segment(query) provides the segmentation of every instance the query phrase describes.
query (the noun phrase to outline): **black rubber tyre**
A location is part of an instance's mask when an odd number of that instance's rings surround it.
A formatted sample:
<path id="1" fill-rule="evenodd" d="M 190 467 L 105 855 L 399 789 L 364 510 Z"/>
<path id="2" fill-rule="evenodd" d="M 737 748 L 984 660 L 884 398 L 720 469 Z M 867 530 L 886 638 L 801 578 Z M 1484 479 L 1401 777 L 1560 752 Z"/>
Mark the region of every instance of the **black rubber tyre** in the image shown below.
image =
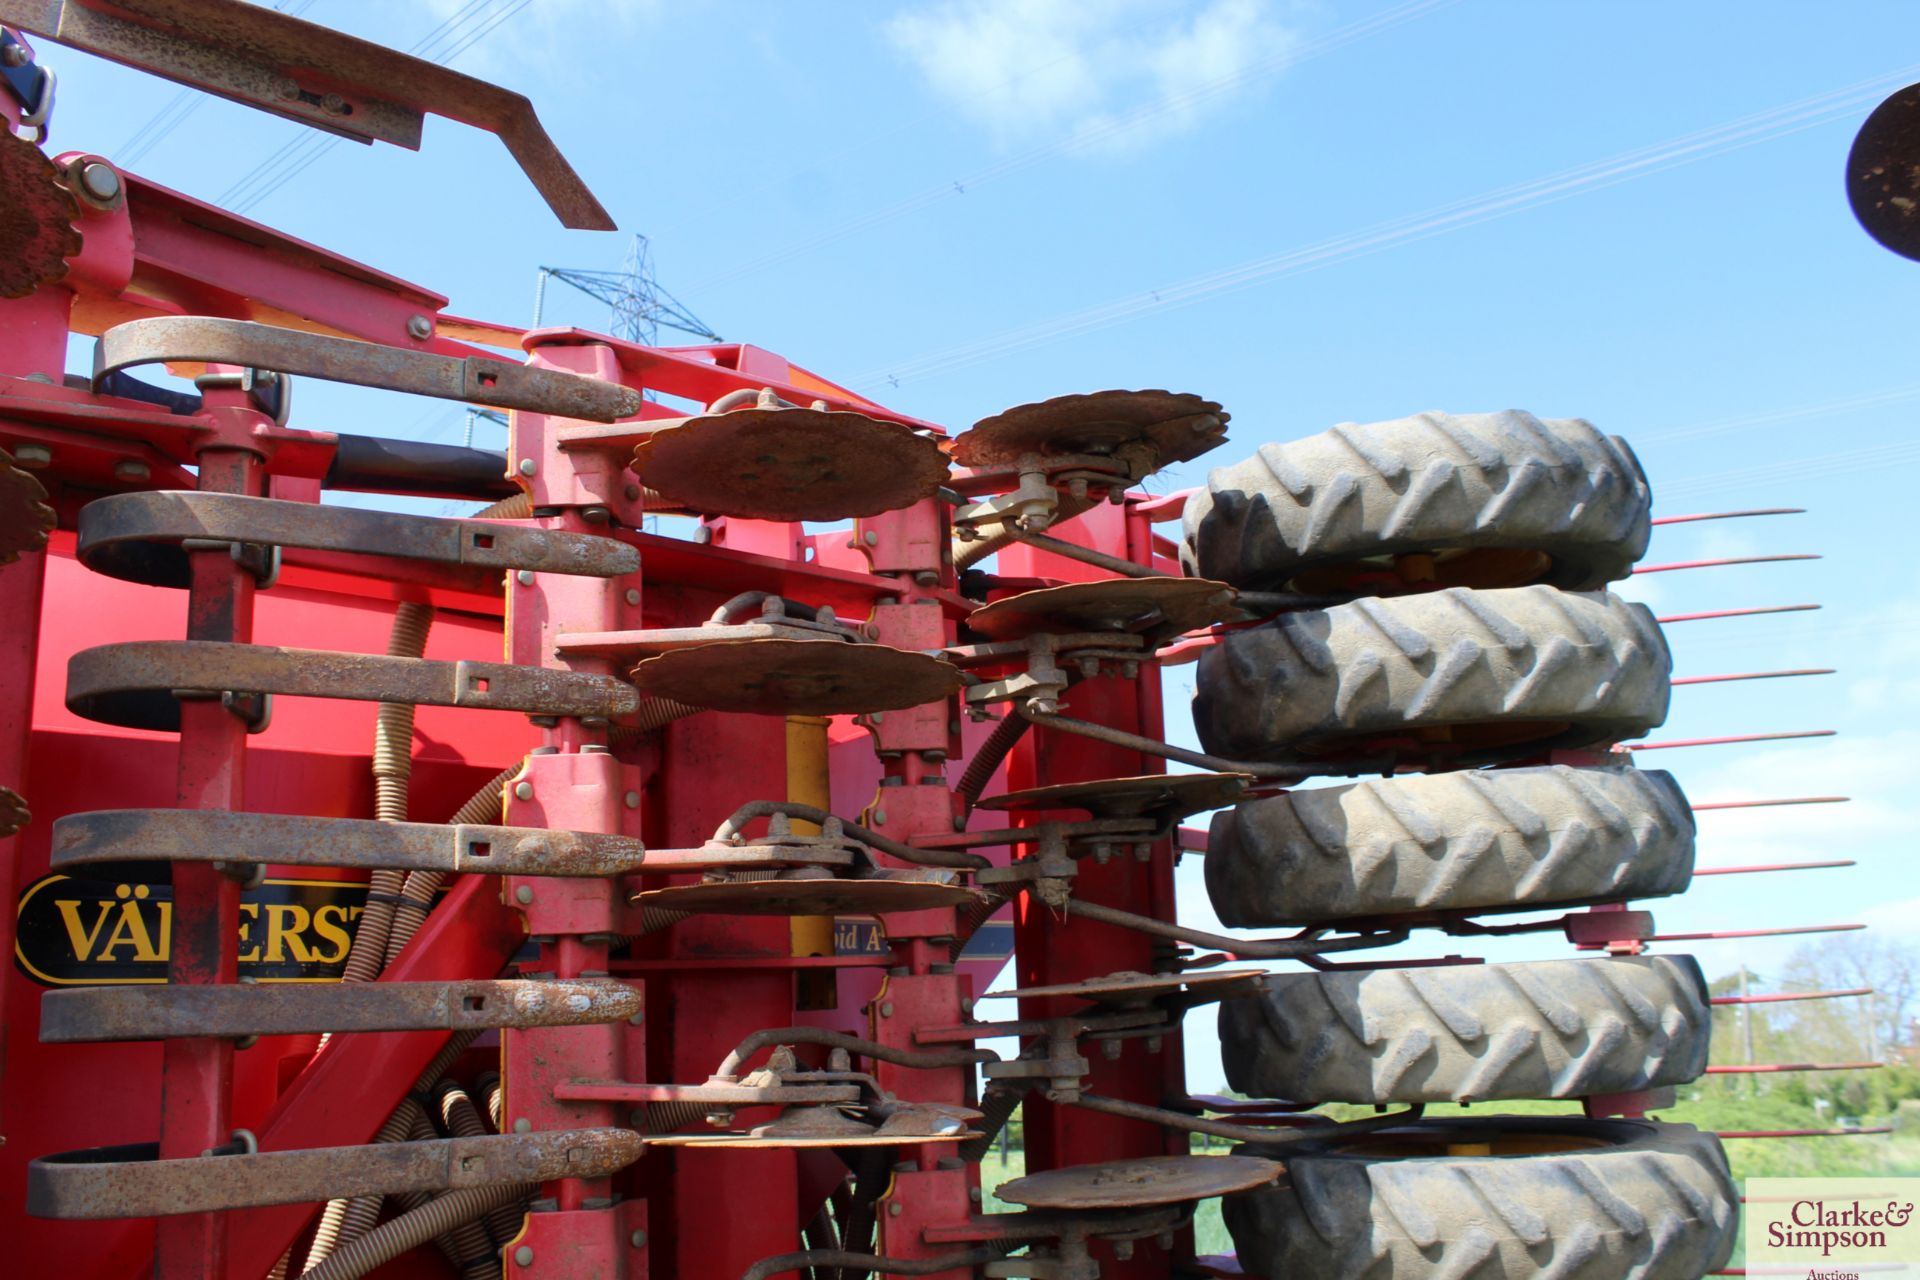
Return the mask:
<path id="1" fill-rule="evenodd" d="M 1291 792 L 1243 803 L 1213 816 L 1205 868 L 1208 892 L 1221 923 L 1236 927 L 1266 927 L 1426 912 L 1527 910 L 1669 896 L 1686 890 L 1693 869 L 1695 826 L 1686 798 L 1668 773 L 1633 769 L 1553 766 L 1399 777 Z"/>
<path id="2" fill-rule="evenodd" d="M 1394 599 L 1363 599 L 1324 610 L 1285 614 L 1270 625 L 1233 633 L 1199 658 L 1193 714 L 1205 750 L 1234 760 L 1308 762 L 1393 753 L 1403 761 L 1463 765 L 1622 740 L 1642 733 L 1664 721 L 1669 699 L 1670 654 L 1648 609 L 1605 593 L 1573 593 L 1539 586 L 1491 591 L 1456 589 Z"/>
<path id="3" fill-rule="evenodd" d="M 1693 1280 L 1726 1265 L 1739 1227 L 1737 1194 L 1719 1138 L 1688 1126 L 1633 1120 L 1501 1116 L 1431 1121 L 1363 1139 L 1240 1150 L 1285 1160 L 1288 1176 L 1277 1183 L 1225 1198 L 1224 1217 L 1246 1274 L 1278 1280 L 1539 1280 Z M 1494 1154 L 1448 1154 L 1481 1143 Z"/>
<path id="4" fill-rule="evenodd" d="M 1218 1018 L 1223 1062 L 1231 1088 L 1251 1096 L 1300 1102 L 1401 1103 L 1577 1098 L 1688 1083 L 1704 1074 L 1712 1020 L 1707 985 L 1696 962 L 1689 956 L 1638 956 L 1521 963 L 1275 974 L 1265 979 L 1260 994 L 1223 1001 Z"/>
<path id="5" fill-rule="evenodd" d="M 1302 440 L 1264 445 L 1254 457 L 1210 472 L 1207 487 L 1186 504 L 1183 561 L 1189 573 L 1246 588 L 1379 594 L 1431 586 L 1509 587 L 1539 583 L 1575 590 L 1595 589 L 1625 576 L 1649 543 L 1650 493 L 1644 474 L 1627 445 L 1579 420 L 1542 420 L 1521 411 L 1455 416 L 1432 412 L 1375 424 L 1344 424 Z M 1375 558 L 1410 556 L 1432 557 L 1415 564 Z"/>

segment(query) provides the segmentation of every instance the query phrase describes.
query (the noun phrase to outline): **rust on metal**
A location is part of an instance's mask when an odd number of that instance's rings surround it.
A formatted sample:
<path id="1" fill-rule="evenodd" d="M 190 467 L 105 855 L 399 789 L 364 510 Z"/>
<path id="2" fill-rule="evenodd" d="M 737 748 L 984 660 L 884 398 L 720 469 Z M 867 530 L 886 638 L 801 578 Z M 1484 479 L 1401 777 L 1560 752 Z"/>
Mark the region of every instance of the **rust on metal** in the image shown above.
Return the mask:
<path id="1" fill-rule="evenodd" d="M 1171 636 L 1240 617 L 1232 588 L 1224 583 L 1195 578 L 1139 577 L 1047 587 L 994 601 L 968 615 L 966 626 L 993 641 L 1015 640 L 1042 633 L 1065 634 L 1108 632 Z"/>
<path id="2" fill-rule="evenodd" d="M 28 1168 L 27 1212 L 35 1217 L 66 1219 L 143 1218 L 416 1191 L 435 1192 L 466 1187 L 604 1176 L 637 1161 L 645 1144 L 636 1132 L 610 1128 L 557 1131 L 174 1159 L 157 1159 L 158 1144 L 147 1143 L 69 1151 L 32 1160 Z"/>
<path id="3" fill-rule="evenodd" d="M 555 1100 L 658 1104 L 675 1103 L 698 1104 L 718 1110 L 767 1105 L 809 1105 L 816 1104 L 849 1105 L 858 1103 L 862 1093 L 858 1084 L 776 1084 L 760 1086 L 729 1082 L 694 1085 L 667 1085 L 578 1079 L 553 1086 Z"/>
<path id="4" fill-rule="evenodd" d="M 1213 993 L 1211 988 L 1253 983 L 1267 976 L 1264 970 L 1222 970 L 1173 974 L 1121 972 L 1074 983 L 993 991 L 982 994 L 981 999 L 1073 997 L 1104 1004 L 1139 1004 L 1161 996 L 1185 990 L 1207 992 L 1210 1000 L 1224 998 L 1231 992 Z"/>
<path id="5" fill-rule="evenodd" d="M 100 986 L 50 991 L 43 997 L 40 1036 L 42 1043 L 77 1043 L 195 1037 L 234 1037 L 339 1032 L 514 1029 L 621 1022 L 643 1010 L 641 989 L 614 979 L 248 984 L 220 985 Z"/>
<path id="6" fill-rule="evenodd" d="M 583 877 L 615 876 L 645 870 L 648 851 L 640 840 L 619 835 L 526 827 L 395 822 L 212 810 L 134 809 L 85 812 L 56 819 L 51 839 L 50 866 L 65 867 L 103 862 L 149 860 L 274 864 L 421 871 Z"/>
<path id="7" fill-rule="evenodd" d="M 613 230 L 616 225 L 551 140 L 526 97 L 424 60 L 243 0 L 117 0 L 111 9 L 77 0 L 3 0 L 0 20 L 74 47 L 363 143 L 380 140 L 417 151 L 425 113 L 434 114 L 497 134 L 562 224 L 576 229 Z"/>
<path id="8" fill-rule="evenodd" d="M 613 717 L 636 711 L 639 697 L 633 687 L 613 677 L 518 665 L 463 661 L 451 662 L 219 642 L 143 641 L 80 650 L 69 662 L 66 706 L 77 715 L 107 723 L 167 731 L 177 729 L 179 719 L 177 695 L 270 694 L 513 711 L 552 716 Z"/>
<path id="9" fill-rule="evenodd" d="M 632 678 L 641 691 L 714 710 L 771 715 L 830 715 L 892 710 L 934 702 L 955 693 L 962 683 L 959 671 L 939 658 L 877 644 L 856 644 L 833 640 L 764 639 L 722 642 L 671 652 L 645 660 L 633 669 Z"/>
<path id="10" fill-rule="evenodd" d="M 211 362 L 303 375 L 332 381 L 562 417 L 608 422 L 639 412 L 640 393 L 620 385 L 572 373 L 479 356 L 461 358 L 249 322 L 202 316 L 161 316 L 129 321 L 104 331 L 95 346 L 93 379 L 96 389 L 110 372 L 149 363 L 193 366 Z"/>
<path id="11" fill-rule="evenodd" d="M 0 449 L 0 565 L 13 563 L 22 553 L 43 550 L 56 524 L 56 512 L 46 501 L 47 491 L 34 476 L 16 466 L 11 456 Z M 0 223 L 5 221 L 7 214 L 0 211 Z"/>
<path id="12" fill-rule="evenodd" d="M 1000 1185 L 995 1192 L 1001 1199 L 1036 1209 L 1077 1210 L 1118 1209 L 1181 1203 L 1248 1190 L 1274 1181 L 1284 1171 L 1280 1162 L 1247 1156 L 1157 1156 L 1058 1169 L 1011 1180 Z"/>
<path id="13" fill-rule="evenodd" d="M 0 298 L 26 298 L 41 286 L 63 279 L 68 269 L 67 260 L 80 252 L 83 237 L 74 224 L 78 214 L 78 201 L 60 179 L 60 171 L 37 145 L 9 129 L 0 129 L 0 204 Z M 0 6 L 0 15 L 10 22 L 13 5 Z"/>
<path id="14" fill-rule="evenodd" d="M 765 1149 L 876 1146 L 956 1142 L 980 1136 L 970 1125 L 982 1114 L 971 1109 L 920 1103 L 899 1105 L 879 1127 L 850 1117 L 837 1106 L 805 1106 L 791 1108 L 773 1121 L 743 1133 L 669 1135 L 647 1139 L 651 1145 Z"/>
<path id="15" fill-rule="evenodd" d="M 874 915 L 933 908 L 977 906 L 986 902 L 985 896 L 964 886 L 925 879 L 819 879 L 728 880 L 643 891 L 632 900 L 643 907 L 703 914 L 795 916 Z"/>
<path id="16" fill-rule="evenodd" d="M 1190 460 L 1223 442 L 1229 416 L 1219 404 L 1193 395 L 1157 390 L 1113 390 L 1070 395 L 1012 408 L 981 421 L 954 440 L 954 459 L 969 468 L 1016 464 L 1025 455 L 1088 455 L 1113 458 L 1123 464 L 1135 480 L 1173 463 Z"/>
<path id="17" fill-rule="evenodd" d="M 8 787 L 0 786 L 0 837 L 12 836 L 31 822 L 31 815 L 26 801 L 20 794 Z"/>
<path id="18" fill-rule="evenodd" d="M 110 495 L 84 506 L 78 522 L 78 555 L 89 569 L 125 580 L 172 587 L 188 586 L 190 557 L 177 543 L 198 540 L 301 548 L 493 568 L 610 577 L 636 572 L 641 564 L 637 549 L 617 539 L 479 520 L 441 518 L 212 492 L 156 491 Z"/>
<path id="19" fill-rule="evenodd" d="M 1253 778 L 1250 774 L 1218 772 L 1170 775 L 1150 775 L 1055 785 L 1007 793 L 980 801 L 978 807 L 999 811 L 1034 812 L 1067 809 L 1081 809 L 1099 819 L 1153 818 L 1162 822 L 1174 821 L 1196 813 L 1218 809 L 1237 801 Z"/>
<path id="20" fill-rule="evenodd" d="M 678 507 L 705 514 L 780 521 L 826 521 L 869 516 L 905 507 L 931 496 L 948 475 L 947 461 L 937 442 L 905 426 L 852 412 L 800 407 L 751 407 L 693 417 L 679 424 L 657 428 L 635 447 L 631 467 L 644 484 Z"/>
<path id="21" fill-rule="evenodd" d="M 565 632 L 552 637 L 556 651 L 570 656 L 623 658 L 635 660 L 677 650 L 733 641 L 781 639 L 800 640 L 819 640 L 825 634 L 820 627 L 783 621 L 756 620 L 751 622 L 716 624 L 688 627 L 603 632 Z"/>

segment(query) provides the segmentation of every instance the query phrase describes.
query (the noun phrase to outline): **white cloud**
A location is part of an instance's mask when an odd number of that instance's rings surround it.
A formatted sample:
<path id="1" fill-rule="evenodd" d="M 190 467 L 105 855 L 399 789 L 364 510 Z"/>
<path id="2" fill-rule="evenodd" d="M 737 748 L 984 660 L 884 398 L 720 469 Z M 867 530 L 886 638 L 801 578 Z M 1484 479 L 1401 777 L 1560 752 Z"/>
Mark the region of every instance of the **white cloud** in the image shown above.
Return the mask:
<path id="1" fill-rule="evenodd" d="M 1176 15 L 1143 0 L 1087 3 L 1082 0 L 950 0 L 939 7 L 902 13 L 888 25 L 889 37 L 920 71 L 930 89 L 1006 144 L 1029 137 L 1062 135 L 1085 148 L 1127 149 L 1194 128 L 1206 115 L 1254 88 L 1265 74 L 1284 67 L 1298 37 L 1273 19 L 1270 0 L 1207 0 L 1195 10 Z"/>

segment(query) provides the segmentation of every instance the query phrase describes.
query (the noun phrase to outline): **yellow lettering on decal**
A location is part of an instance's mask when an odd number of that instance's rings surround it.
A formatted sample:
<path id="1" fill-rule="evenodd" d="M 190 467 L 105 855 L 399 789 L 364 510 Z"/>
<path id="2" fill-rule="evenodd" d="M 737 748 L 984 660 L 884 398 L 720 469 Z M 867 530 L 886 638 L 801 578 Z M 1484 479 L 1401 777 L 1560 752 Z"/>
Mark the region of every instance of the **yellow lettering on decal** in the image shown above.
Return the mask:
<path id="1" fill-rule="evenodd" d="M 315 957 L 300 935 L 310 924 L 309 914 L 306 908 L 297 904 L 267 904 L 265 908 L 267 925 L 266 959 L 270 962 L 281 962 L 290 952 L 297 963 L 315 963 Z"/>
<path id="2" fill-rule="evenodd" d="M 98 903 L 96 918 L 90 930 L 83 927 L 80 910 L 83 903 L 79 900 L 56 900 L 55 904 L 66 928 L 73 953 L 78 960 L 84 962 L 91 958 L 92 948 L 113 905 L 104 901 Z"/>
<path id="3" fill-rule="evenodd" d="M 116 949 L 124 945 L 131 948 L 133 959 L 140 962 L 157 962 L 164 959 L 156 946 L 137 905 L 132 900 L 120 903 L 119 917 L 107 940 L 100 948 L 99 959 L 103 962 L 114 961 Z"/>
<path id="4" fill-rule="evenodd" d="M 324 964 L 342 963 L 350 950 L 351 936 L 343 926 L 348 917 L 348 910 L 340 904 L 327 904 L 319 907 L 313 912 L 312 921 L 314 931 L 323 939 L 335 945 L 331 952 L 314 951 L 317 962 Z M 330 916 L 339 918 L 340 924 L 331 923 Z"/>
<path id="5" fill-rule="evenodd" d="M 240 963 L 251 964 L 259 963 L 261 956 L 261 949 L 258 941 L 253 935 L 254 926 L 258 923 L 259 904 L 254 902 L 241 902 L 239 909 L 239 938 L 241 949 L 237 958 Z"/>

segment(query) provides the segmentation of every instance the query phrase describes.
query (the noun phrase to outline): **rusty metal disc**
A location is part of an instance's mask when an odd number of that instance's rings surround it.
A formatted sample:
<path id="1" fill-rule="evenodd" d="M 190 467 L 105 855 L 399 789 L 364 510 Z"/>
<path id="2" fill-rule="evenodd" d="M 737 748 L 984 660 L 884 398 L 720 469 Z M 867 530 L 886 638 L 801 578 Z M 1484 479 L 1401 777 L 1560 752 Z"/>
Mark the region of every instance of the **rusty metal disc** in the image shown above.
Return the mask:
<path id="1" fill-rule="evenodd" d="M 1000 1199 L 1037 1209 L 1070 1210 L 1123 1209 L 1188 1202 L 1251 1189 L 1273 1181 L 1284 1169 L 1277 1161 L 1242 1156 L 1163 1156 L 1117 1161 L 1049 1171 L 1004 1182 L 995 1190 Z"/>
<path id="2" fill-rule="evenodd" d="M 1892 94 L 1875 109 L 1861 127 L 1852 146 L 1847 162 L 1846 189 L 1851 208 L 1860 224 L 1882 246 L 1906 258 L 1920 260 L 1920 85 L 1910 85 Z"/>
<path id="3" fill-rule="evenodd" d="M 917 880 L 774 879 L 722 881 L 668 887 L 639 893 L 633 901 L 644 907 L 703 914 L 792 916 L 873 915 L 954 906 L 975 906 L 984 900 L 982 894 L 962 886 Z"/>
<path id="4" fill-rule="evenodd" d="M 988 603 L 967 617 L 967 627 L 993 641 L 1015 640 L 1042 633 L 1065 634 L 1108 632 L 1162 636 L 1173 635 L 1242 616 L 1232 588 L 1225 583 L 1195 578 L 1151 577 L 1081 582 L 1034 590 Z"/>
<path id="5" fill-rule="evenodd" d="M 1099 1003 L 1142 1003 L 1155 997 L 1185 989 L 1205 988 L 1257 981 L 1267 975 L 1264 970 L 1223 970 L 1172 974 L 1121 972 L 1074 983 L 986 992 L 980 998 L 1023 998 L 1076 997 Z"/>
<path id="6" fill-rule="evenodd" d="M 1055 785 L 1008 793 L 979 801 L 979 808 L 1020 812 L 1079 808 L 1100 819 L 1151 817 L 1169 819 L 1220 808 L 1237 800 L 1253 776 L 1241 773 L 1197 773 L 1142 776 Z"/>
<path id="7" fill-rule="evenodd" d="M 850 412 L 799 408 L 752 408 L 693 417 L 681 425 L 660 428 L 635 448 L 632 469 L 647 486 L 678 507 L 705 514 L 780 521 L 825 521 L 875 515 L 905 507 L 931 496 L 948 475 L 947 458 L 937 442 L 905 426 Z"/>
<path id="8" fill-rule="evenodd" d="M 25 798 L 10 788 L 0 787 L 0 837 L 10 836 L 18 832 L 32 820 Z"/>
<path id="9" fill-rule="evenodd" d="M 56 512 L 46 501 L 47 493 L 36 477 L 17 467 L 7 453 L 0 451 L 0 565 L 12 563 L 24 552 L 42 550 L 47 544 L 48 536 L 56 525 Z"/>
<path id="10" fill-rule="evenodd" d="M 682 703 L 714 710 L 772 715 L 831 715 L 893 710 L 937 701 L 954 693 L 962 684 L 959 670 L 939 658 L 877 644 L 857 644 L 834 640 L 752 639 L 720 642 L 670 652 L 642 661 L 632 671 L 632 680 L 644 691 Z"/>
<path id="11" fill-rule="evenodd" d="M 20 298 L 31 294 L 41 285 L 62 279 L 67 271 L 67 259 L 79 253 L 83 240 L 73 221 L 78 215 L 78 201 L 60 181 L 60 171 L 37 146 L 7 130 L 0 128 L 0 241 L 0 298 Z"/>
<path id="12" fill-rule="evenodd" d="M 674 1134 L 647 1138 L 649 1144 L 731 1148 L 810 1148 L 958 1142 L 979 1135 L 970 1125 L 981 1113 L 960 1108 L 925 1106 L 905 1108 L 878 1127 L 849 1116 L 835 1106 L 795 1106 L 772 1121 L 744 1133 L 698 1134 Z"/>
<path id="13" fill-rule="evenodd" d="M 953 448 L 955 461 L 972 468 L 1016 463 L 1025 454 L 1111 456 L 1123 461 L 1136 479 L 1172 463 L 1189 460 L 1221 443 L 1229 416 L 1219 404 L 1197 396 L 1160 390 L 1112 391 L 1070 395 L 1012 408 L 983 420 L 956 438 Z"/>

